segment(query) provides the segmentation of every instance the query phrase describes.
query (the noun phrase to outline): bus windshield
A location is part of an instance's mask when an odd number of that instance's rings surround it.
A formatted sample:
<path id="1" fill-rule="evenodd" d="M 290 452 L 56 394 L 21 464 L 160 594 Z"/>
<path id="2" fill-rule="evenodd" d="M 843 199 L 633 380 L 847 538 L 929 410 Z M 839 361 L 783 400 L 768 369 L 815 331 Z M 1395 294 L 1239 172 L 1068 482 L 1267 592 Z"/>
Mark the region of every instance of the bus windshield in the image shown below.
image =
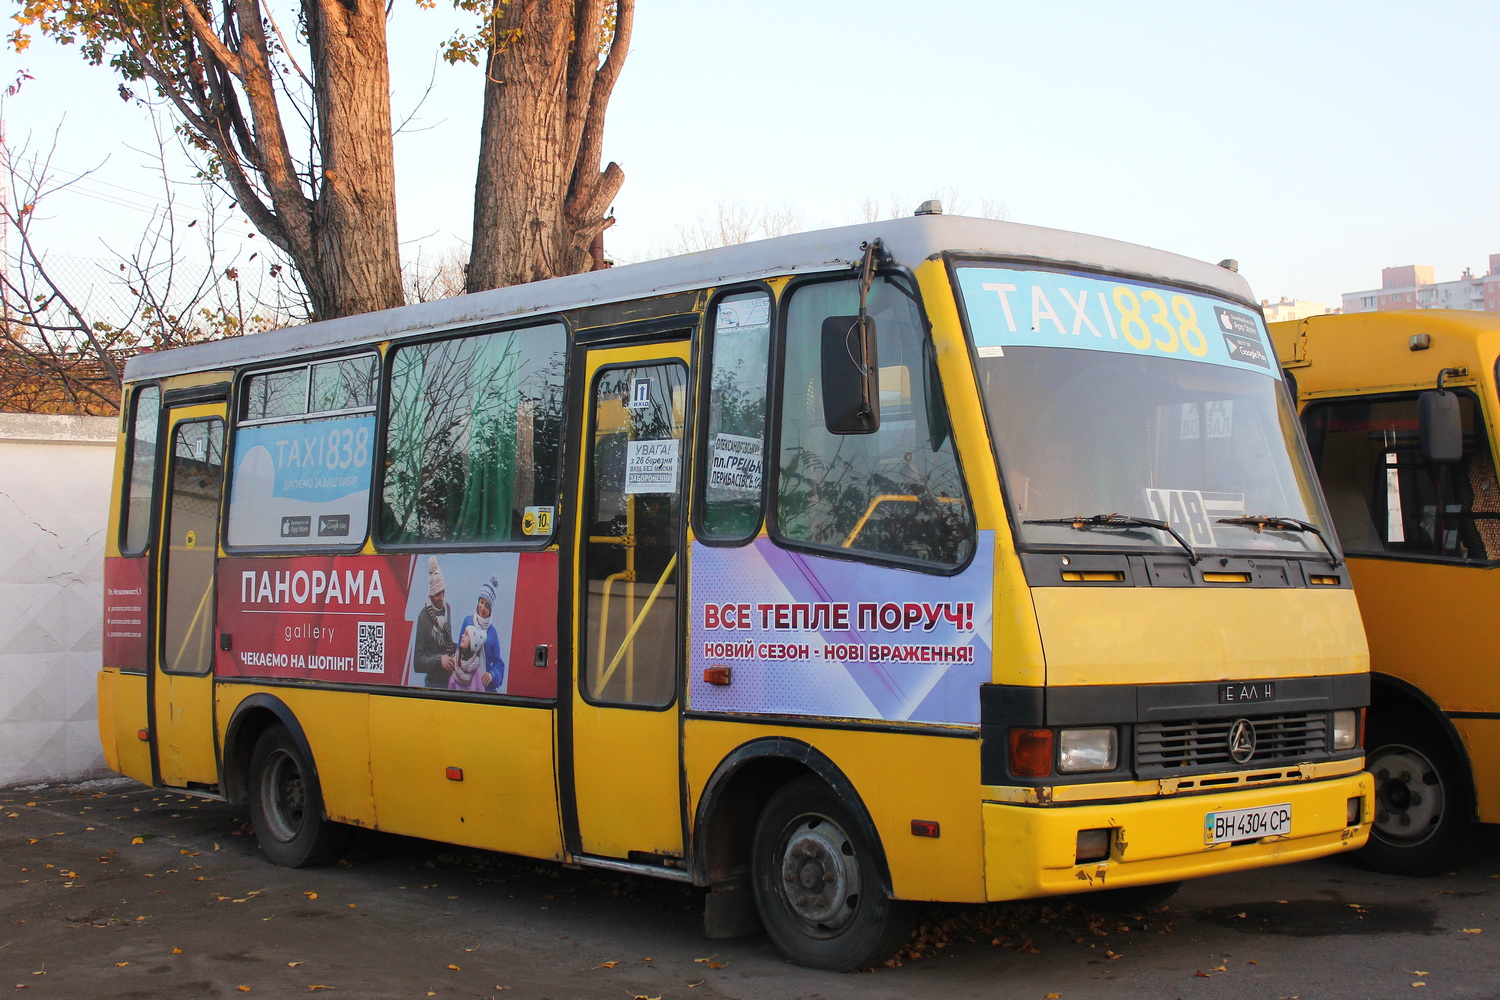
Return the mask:
<path id="1" fill-rule="evenodd" d="M 960 267 L 958 275 L 976 347 L 978 373 L 1020 543 L 1034 548 L 1186 549 L 1197 558 L 1206 550 L 1328 555 L 1334 543 L 1297 435 L 1295 417 L 1285 403 L 1260 317 L 1228 301 L 1148 283 L 1040 269 Z"/>

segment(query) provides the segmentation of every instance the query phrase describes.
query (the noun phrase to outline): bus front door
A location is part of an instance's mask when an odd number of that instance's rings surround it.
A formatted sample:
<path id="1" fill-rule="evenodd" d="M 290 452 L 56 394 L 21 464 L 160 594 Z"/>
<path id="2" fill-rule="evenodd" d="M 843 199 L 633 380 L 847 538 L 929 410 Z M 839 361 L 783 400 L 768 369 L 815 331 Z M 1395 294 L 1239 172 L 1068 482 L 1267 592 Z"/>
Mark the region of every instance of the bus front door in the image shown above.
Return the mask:
<path id="1" fill-rule="evenodd" d="M 172 787 L 208 787 L 218 783 L 213 684 L 215 588 L 214 583 L 220 509 L 224 475 L 225 412 L 222 403 L 173 407 L 168 414 L 169 449 L 160 525 L 163 543 L 153 593 L 158 605 L 157 641 L 151 657 L 151 741 L 158 784 Z"/>
<path id="2" fill-rule="evenodd" d="M 564 738 L 570 796 L 564 795 L 569 847 L 573 853 L 652 866 L 676 867 L 684 848 L 680 798 L 679 662 L 684 650 L 681 631 L 683 499 L 687 476 L 683 437 L 688 391 L 687 342 L 586 350 L 582 361 L 587 388 L 574 554 L 573 625 L 574 674 Z"/>

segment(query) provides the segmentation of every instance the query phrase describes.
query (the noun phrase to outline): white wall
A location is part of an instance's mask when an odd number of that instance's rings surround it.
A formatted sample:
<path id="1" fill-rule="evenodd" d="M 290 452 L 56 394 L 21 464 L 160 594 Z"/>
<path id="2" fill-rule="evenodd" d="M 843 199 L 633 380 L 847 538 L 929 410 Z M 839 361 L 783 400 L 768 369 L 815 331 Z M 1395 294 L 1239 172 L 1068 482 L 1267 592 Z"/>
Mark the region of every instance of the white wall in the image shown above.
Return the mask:
<path id="1" fill-rule="evenodd" d="M 115 418 L 0 414 L 0 786 L 29 781 L 84 778 L 104 772 L 97 728 L 96 678 L 101 662 L 102 574 L 106 520 L 116 432 Z"/>

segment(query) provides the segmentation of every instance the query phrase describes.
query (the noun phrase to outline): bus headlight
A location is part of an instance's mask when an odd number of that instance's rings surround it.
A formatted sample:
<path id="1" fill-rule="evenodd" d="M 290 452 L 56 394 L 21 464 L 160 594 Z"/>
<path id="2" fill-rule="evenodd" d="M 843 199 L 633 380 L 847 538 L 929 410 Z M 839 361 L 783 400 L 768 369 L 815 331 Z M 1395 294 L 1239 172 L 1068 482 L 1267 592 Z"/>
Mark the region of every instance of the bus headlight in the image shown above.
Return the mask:
<path id="1" fill-rule="evenodd" d="M 1359 743 L 1359 712 L 1355 710 L 1340 710 L 1333 713 L 1333 735 L 1332 746 L 1334 750 L 1347 750 L 1356 748 Z"/>
<path id="2" fill-rule="evenodd" d="M 1063 729 L 1059 731 L 1058 770 L 1063 773 L 1077 773 L 1115 770 L 1118 763 L 1118 742 L 1117 731 L 1112 727 L 1079 729 Z"/>

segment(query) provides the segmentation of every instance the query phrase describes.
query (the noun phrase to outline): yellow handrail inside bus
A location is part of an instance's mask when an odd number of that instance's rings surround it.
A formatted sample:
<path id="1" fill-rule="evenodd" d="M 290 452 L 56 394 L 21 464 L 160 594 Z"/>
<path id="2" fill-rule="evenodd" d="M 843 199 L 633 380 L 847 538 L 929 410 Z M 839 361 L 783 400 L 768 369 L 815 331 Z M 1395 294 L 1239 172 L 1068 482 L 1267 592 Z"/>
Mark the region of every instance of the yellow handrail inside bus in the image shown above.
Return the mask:
<path id="1" fill-rule="evenodd" d="M 598 688 L 601 692 L 613 674 L 622 658 L 631 645 L 635 636 L 675 568 L 677 557 L 675 552 L 668 562 L 642 608 L 622 641 L 613 658 L 600 677 Z"/>
<path id="2" fill-rule="evenodd" d="M 849 534 L 842 543 L 840 547 L 847 548 L 851 546 L 879 505 L 887 501 L 904 502 L 919 502 L 921 498 L 916 495 L 909 495 L 884 494 L 874 497 L 864 513 Z M 935 497 L 936 501 L 940 503 L 963 503 L 963 497 Z"/>
<path id="3" fill-rule="evenodd" d="M 205 623 L 207 613 L 214 590 L 212 578 L 211 577 L 183 635 L 181 645 L 169 662 L 169 668 L 176 672 L 184 672 L 178 665 L 184 657 L 188 647 L 196 635 L 201 652 L 208 631 L 202 628 Z M 201 655 L 190 672 L 199 673 L 203 672 Z"/>

